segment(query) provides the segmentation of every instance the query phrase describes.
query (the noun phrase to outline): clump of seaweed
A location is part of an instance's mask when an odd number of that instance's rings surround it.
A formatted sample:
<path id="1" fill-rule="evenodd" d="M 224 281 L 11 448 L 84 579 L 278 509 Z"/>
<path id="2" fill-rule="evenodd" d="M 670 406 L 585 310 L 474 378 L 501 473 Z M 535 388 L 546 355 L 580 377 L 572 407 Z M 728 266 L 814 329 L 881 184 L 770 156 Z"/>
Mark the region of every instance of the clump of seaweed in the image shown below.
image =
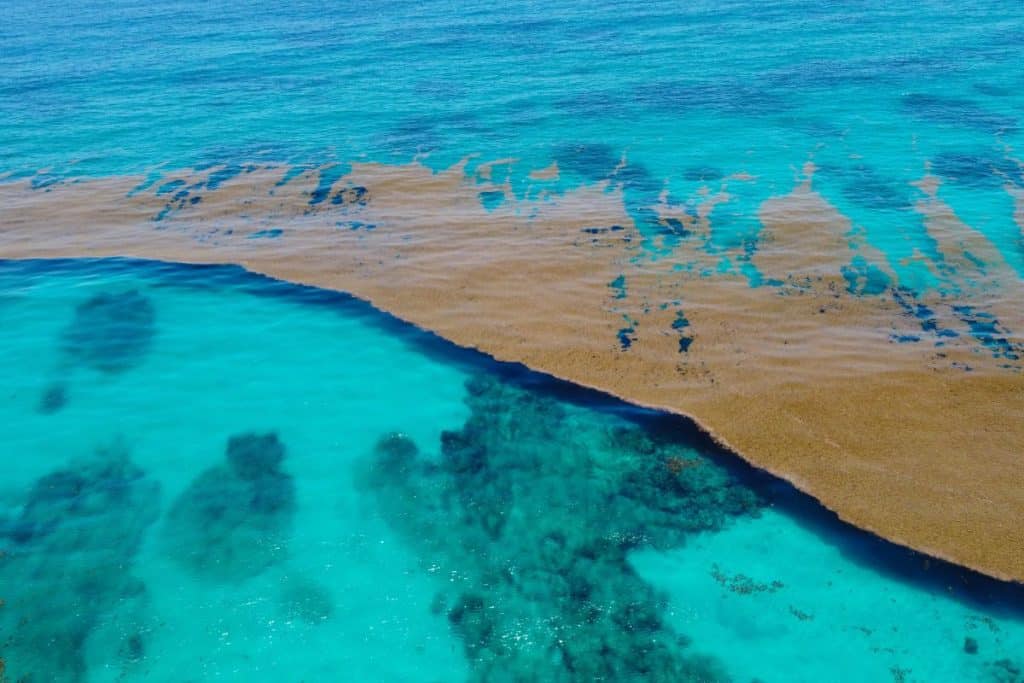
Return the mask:
<path id="1" fill-rule="evenodd" d="M 201 473 L 177 499 L 169 512 L 165 530 L 169 548 L 176 558 L 198 574 L 222 580 L 239 580 L 254 576 L 283 558 L 286 553 L 295 505 L 295 488 L 293 478 L 279 468 L 285 457 L 285 448 L 276 434 L 244 433 L 230 437 L 226 451 L 227 464 L 213 467 Z"/>
<path id="2" fill-rule="evenodd" d="M 133 289 L 119 292 L 104 292 L 95 295 L 78 305 L 73 320 L 63 333 L 62 340 L 63 350 L 73 363 L 85 365 L 105 373 L 120 373 L 139 363 L 149 350 L 155 333 L 155 309 L 150 299 L 139 291 Z"/>
<path id="3" fill-rule="evenodd" d="M 461 430 L 442 433 L 440 458 L 425 457 L 408 437 L 398 434 L 384 436 L 358 476 L 362 486 L 373 496 L 385 520 L 413 546 L 433 571 L 453 579 L 449 593 L 434 600 L 463 644 L 476 680 L 575 680 L 714 681 L 725 677 L 715 662 L 686 650 L 687 640 L 664 623 L 664 599 L 631 568 L 626 554 L 639 547 L 669 548 L 682 545 L 690 532 L 720 528 L 737 515 L 755 513 L 761 503 L 716 464 L 680 445 L 654 437 L 638 427 L 604 416 L 599 420 L 539 395 L 482 376 L 467 382 L 470 416 Z"/>
<path id="4" fill-rule="evenodd" d="M 86 665 L 83 650 L 87 639 L 111 610 L 145 597 L 145 586 L 129 572 L 144 532 L 158 515 L 159 486 L 129 459 L 123 445 L 100 450 L 93 458 L 47 474 L 35 483 L 18 515 L 0 525 L 0 585 L 5 586 L 4 605 L 0 612 L 0 645 L 10 676 L 19 681 L 76 681 L 84 679 Z M 124 636 L 128 649 L 136 641 L 136 650 L 142 653 L 142 631 L 128 623 Z"/>

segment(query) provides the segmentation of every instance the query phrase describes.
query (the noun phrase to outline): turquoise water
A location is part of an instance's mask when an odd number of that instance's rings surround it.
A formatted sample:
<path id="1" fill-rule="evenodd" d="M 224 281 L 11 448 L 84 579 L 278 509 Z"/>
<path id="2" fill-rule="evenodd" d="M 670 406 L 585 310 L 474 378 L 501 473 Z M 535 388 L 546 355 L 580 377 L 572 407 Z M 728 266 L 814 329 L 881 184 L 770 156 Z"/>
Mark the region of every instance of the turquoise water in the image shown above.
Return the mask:
<path id="1" fill-rule="evenodd" d="M 456 680 L 1024 681 L 1024 592 L 887 545 L 842 525 L 805 498 L 716 450 L 687 423 L 645 412 L 461 351 L 340 295 L 273 283 L 232 269 L 189 268 L 132 262 L 58 262 L 0 266 L 0 420 L 6 435 L 0 511 L 0 657 L 10 680 Z M 942 181 L 938 194 L 1024 277 L 1024 244 L 1011 190 L 1024 188 L 1021 121 L 1024 111 L 1024 3 L 998 0 L 965 3 L 809 2 L 505 2 L 499 9 L 459 1 L 350 3 L 294 2 L 273 7 L 241 3 L 8 0 L 0 24 L 0 179 L 30 179 L 38 192 L 69 177 L 143 175 L 154 193 L 163 174 L 186 167 L 217 167 L 222 182 L 254 162 L 316 168 L 327 186 L 354 161 L 420 162 L 439 170 L 473 154 L 468 166 L 512 156 L 516 163 L 496 168 L 522 196 L 529 172 L 558 162 L 560 192 L 605 181 L 623 190 L 628 211 L 648 238 L 665 232 L 651 210 L 662 199 L 693 213 L 720 189 L 730 196 L 712 211 L 708 250 L 759 285 L 750 256 L 759 232 L 758 206 L 802 182 L 806 162 L 815 164 L 813 184 L 888 260 L 904 288 L 957 287 L 914 205 L 925 196 L 914 183 L 929 171 Z"/>
<path id="2" fill-rule="evenodd" d="M 0 373 L 5 379 L 0 419 L 5 426 L 5 474 L 0 489 L 0 651 L 10 680 L 255 680 L 617 680 L 856 681 L 1019 680 L 1024 649 L 1024 604 L 1022 590 L 952 568 L 844 527 L 804 496 L 719 451 L 682 419 L 651 413 L 455 348 L 342 295 L 281 284 L 229 267 L 188 267 L 126 261 L 5 262 L 0 269 Z"/>

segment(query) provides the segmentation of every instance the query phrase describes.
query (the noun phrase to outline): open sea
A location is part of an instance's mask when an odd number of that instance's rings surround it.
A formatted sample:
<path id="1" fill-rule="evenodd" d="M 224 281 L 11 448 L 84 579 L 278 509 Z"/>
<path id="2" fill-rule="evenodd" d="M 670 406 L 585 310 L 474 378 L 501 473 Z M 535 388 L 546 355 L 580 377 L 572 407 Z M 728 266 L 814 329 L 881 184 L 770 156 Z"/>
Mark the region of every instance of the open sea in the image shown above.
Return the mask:
<path id="1" fill-rule="evenodd" d="M 1024 682 L 1024 588 L 916 552 L 846 524 L 815 499 L 722 448 L 687 418 L 641 407 L 460 346 L 347 293 L 272 279 L 235 265 L 192 265 L 134 258 L 15 259 L 0 248 L 0 681 L 737 681 Z M 168 211 L 203 210 L 212 200 L 184 192 L 183 170 L 204 174 L 204 193 L 265 168 L 284 169 L 280 187 L 304 175 L 314 180 L 306 211 L 362 201 L 358 193 L 328 200 L 335 182 L 358 165 L 420 165 L 439 175 L 463 161 L 468 177 L 489 162 L 515 158 L 478 196 L 485 215 L 536 197 L 538 177 L 552 195 L 618 192 L 644 264 L 670 259 L 682 233 L 666 236 L 657 205 L 712 226 L 700 248 L 711 272 L 753 289 L 774 286 L 754 254 L 768 203 L 806 182 L 850 224 L 849 236 L 878 253 L 885 271 L 855 260 L 842 274 L 857 297 L 892 291 L 956 298 L 978 283 L 960 275 L 927 227 L 920 203 L 938 200 L 983 239 L 1005 274 L 985 294 L 1024 278 L 1024 3 L 1005 0 L 899 3 L 879 1 L 510 2 L 492 6 L 447 0 L 289 3 L 5 0 L 0 10 L 0 187 L 33 198 L 131 182 L 117 198 L 175 198 Z M 1022 391 L 1024 301 L 995 299 L 1003 319 L 958 309 L 967 339 Z M 288 239 L 289 214 L 281 212 L 246 239 L 245 247 Z M 918 313 L 912 330 L 892 334 L 895 349 L 944 331 Z M 633 314 L 607 343 L 625 353 L 643 326 Z M 69 245 L 96 226 L 76 222 L 61 212 Z M 599 285 L 614 303 L 633 285 L 624 278 Z M 17 221 L 21 205 L 0 202 L 0 231 Z M 378 235 L 387 228 L 350 220 L 345 234 Z M 671 324 L 675 333 L 691 325 L 681 311 Z M 999 512 L 1024 520 L 1024 505 Z M 673 354 L 692 343 L 673 336 Z"/>

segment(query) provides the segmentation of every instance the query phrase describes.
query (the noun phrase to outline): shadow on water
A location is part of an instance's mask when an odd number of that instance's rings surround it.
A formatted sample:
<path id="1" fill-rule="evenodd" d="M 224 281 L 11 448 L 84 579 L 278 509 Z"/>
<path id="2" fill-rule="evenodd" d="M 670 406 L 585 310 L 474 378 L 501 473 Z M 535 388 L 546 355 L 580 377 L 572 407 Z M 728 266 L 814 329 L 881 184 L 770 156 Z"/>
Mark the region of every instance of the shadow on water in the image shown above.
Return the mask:
<path id="1" fill-rule="evenodd" d="M 0 261 L 0 291 L 14 283 L 21 287 L 27 278 L 65 275 L 110 277 L 121 274 L 150 279 L 153 285 L 208 290 L 227 290 L 327 308 L 344 315 L 355 318 L 403 341 L 432 360 L 450 364 L 470 373 L 486 373 L 512 385 L 577 406 L 617 416 L 642 427 L 653 436 L 691 447 L 717 464 L 769 504 L 841 552 L 846 559 L 899 582 L 911 584 L 933 594 L 941 594 L 974 608 L 982 608 L 1024 620 L 1024 584 L 1001 581 L 898 545 L 845 523 L 811 496 L 800 491 L 787 482 L 757 468 L 714 442 L 693 420 L 672 414 L 641 408 L 611 396 L 536 372 L 519 363 L 499 362 L 478 351 L 459 347 L 435 334 L 405 322 L 349 294 L 283 282 L 231 265 L 193 265 L 123 258 Z"/>

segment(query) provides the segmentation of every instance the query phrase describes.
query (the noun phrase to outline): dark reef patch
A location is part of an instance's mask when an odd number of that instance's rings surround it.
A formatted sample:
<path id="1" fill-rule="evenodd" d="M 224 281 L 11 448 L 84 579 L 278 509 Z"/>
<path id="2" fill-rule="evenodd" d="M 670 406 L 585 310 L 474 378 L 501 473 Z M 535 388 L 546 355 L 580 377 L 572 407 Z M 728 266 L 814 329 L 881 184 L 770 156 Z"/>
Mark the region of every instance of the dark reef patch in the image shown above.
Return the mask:
<path id="1" fill-rule="evenodd" d="M 47 387 L 42 395 L 37 406 L 37 411 L 42 414 L 53 414 L 63 409 L 67 402 L 67 387 L 62 383 L 56 382 Z"/>
<path id="2" fill-rule="evenodd" d="M 839 169 L 839 173 L 843 180 L 841 190 L 843 197 L 852 203 L 874 210 L 891 211 L 909 211 L 913 206 L 915 191 L 905 182 L 885 177 L 868 165 L 859 164 L 851 167 Z"/>
<path id="3" fill-rule="evenodd" d="M 665 624 L 663 598 L 634 572 L 627 558 L 629 550 L 646 547 L 665 549 L 682 546 L 692 532 L 722 528 L 738 515 L 756 514 L 760 499 L 718 465 L 683 446 L 624 421 L 598 418 L 548 397 L 480 375 L 467 382 L 469 417 L 461 430 L 443 432 L 439 457 L 424 456 L 410 439 L 396 433 L 383 438 L 357 478 L 387 522 L 417 550 L 424 565 L 454 580 L 435 602 L 436 610 L 445 612 L 473 667 L 473 680 L 590 681 L 594 680 L 713 681 L 725 678 L 715 662 L 686 650 L 687 639 Z"/>
<path id="4" fill-rule="evenodd" d="M 428 153 L 437 150 L 442 146 L 443 140 L 442 127 L 443 123 L 440 113 L 436 113 L 433 117 L 422 115 L 405 118 L 388 128 L 386 132 L 381 136 L 381 144 L 391 154 L 400 158 L 411 158 L 418 154 Z"/>
<path id="5" fill-rule="evenodd" d="M 972 89 L 981 94 L 991 97 L 1007 97 L 1012 95 L 1015 93 L 1015 89 L 1010 88 L 995 84 L 978 82 L 972 85 Z"/>
<path id="6" fill-rule="evenodd" d="M 62 348 L 73 363 L 88 366 L 105 373 L 120 373 L 139 363 L 149 351 L 155 332 L 155 309 L 150 299 L 139 291 L 133 289 L 120 292 L 105 292 L 95 295 L 77 306 L 73 320 L 62 335 Z"/>
<path id="7" fill-rule="evenodd" d="M 285 449 L 275 433 L 263 434 L 246 433 L 230 437 L 226 452 L 226 465 L 215 466 L 201 473 L 177 499 L 169 512 L 165 530 L 167 546 L 176 559 L 199 575 L 227 581 L 242 580 L 256 575 L 285 557 L 295 505 L 295 489 L 292 477 L 279 469 L 285 457 Z"/>
<path id="8" fill-rule="evenodd" d="M 914 551 L 842 522 L 817 501 L 789 484 L 751 466 L 717 446 L 692 420 L 637 407 L 601 392 L 536 372 L 519 363 L 501 362 L 474 350 L 459 347 L 431 332 L 412 326 L 346 293 L 277 280 L 234 265 L 200 265 L 127 258 L 60 258 L 12 260 L 0 259 L 0 278 L 17 282 L 34 277 L 63 277 L 108 278 L 128 275 L 145 280 L 147 287 L 171 287 L 206 292 L 236 292 L 267 300 L 289 302 L 348 317 L 394 337 L 429 358 L 468 373 L 487 373 L 516 388 L 535 392 L 568 405 L 570 410 L 589 410 L 642 425 L 658 440 L 689 444 L 707 454 L 717 468 L 728 468 L 728 472 L 816 535 L 836 547 L 846 559 L 896 580 L 947 596 L 972 609 L 984 611 L 999 608 L 1024 620 L 1024 590 L 1019 583 L 1001 582 L 968 569 Z M 961 363 L 960 367 L 968 372 L 972 366 Z"/>
<path id="9" fill-rule="evenodd" d="M 597 181 L 605 178 L 613 172 L 620 162 L 621 158 L 614 147 L 601 143 L 576 143 L 560 145 L 553 150 L 553 156 L 561 170 L 578 175 L 590 181 Z"/>
<path id="10" fill-rule="evenodd" d="M 637 163 L 623 164 L 616 168 L 611 177 L 613 181 L 621 183 L 624 190 L 642 195 L 657 195 L 663 187 L 663 182 L 654 177 L 647 168 Z"/>
<path id="11" fill-rule="evenodd" d="M 1005 116 L 995 113 L 968 99 L 931 94 L 913 93 L 902 97 L 903 109 L 917 118 L 939 124 L 969 128 L 993 134 L 1012 132 L 1016 131 L 1017 123 L 1013 117 Z"/>
<path id="12" fill-rule="evenodd" d="M 932 169 L 939 176 L 954 183 L 967 187 L 997 189 L 1008 182 L 1024 187 L 1024 170 L 1015 162 L 996 152 L 964 153 L 944 152 L 935 156 L 932 161 Z"/>
<path id="13" fill-rule="evenodd" d="M 53 472 L 36 481 L 19 513 L 12 519 L 0 522 L 0 583 L 4 588 L 4 603 L 0 611 L 0 647 L 12 681 L 83 681 L 86 665 L 83 649 L 88 638 L 108 612 L 145 597 L 145 586 L 131 575 L 131 566 L 146 528 L 158 517 L 159 486 L 133 464 L 124 448 L 119 445 L 99 450 L 94 457 Z M 122 633 L 122 649 L 141 659 L 144 651 L 143 627 L 129 622 Z"/>

